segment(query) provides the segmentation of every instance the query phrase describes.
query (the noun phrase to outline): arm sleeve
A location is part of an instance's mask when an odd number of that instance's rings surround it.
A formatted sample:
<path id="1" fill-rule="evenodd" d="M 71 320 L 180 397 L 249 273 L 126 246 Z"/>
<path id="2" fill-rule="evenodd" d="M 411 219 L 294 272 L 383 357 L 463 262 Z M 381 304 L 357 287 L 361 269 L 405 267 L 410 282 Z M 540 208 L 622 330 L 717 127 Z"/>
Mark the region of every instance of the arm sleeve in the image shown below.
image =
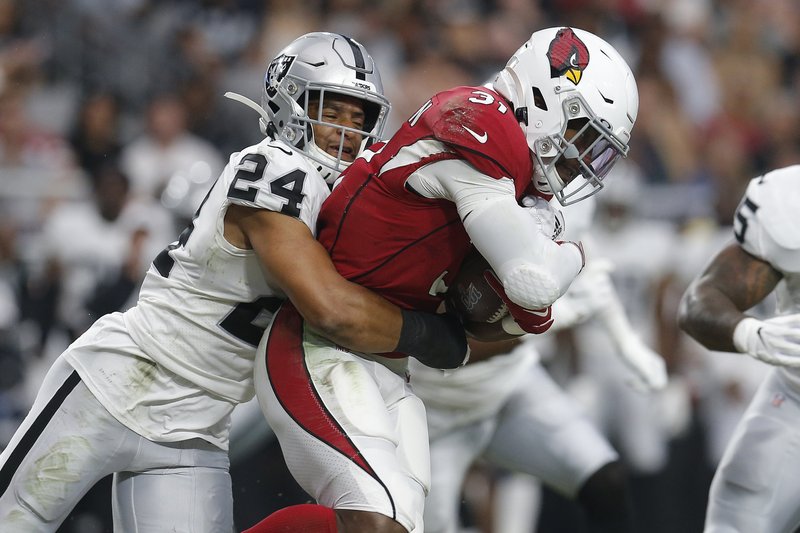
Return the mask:
<path id="1" fill-rule="evenodd" d="M 538 231 L 530 215 L 517 202 L 512 180 L 505 178 L 496 179 L 481 173 L 464 161 L 448 160 L 429 165 L 410 177 L 413 186 L 424 188 L 421 194 L 448 199 L 454 202 L 467 232 L 474 245 L 490 264 L 502 283 L 509 298 L 520 306 L 532 309 L 540 309 L 550 305 L 565 292 L 583 265 L 581 254 L 576 246 L 560 246 Z"/>
<path id="2" fill-rule="evenodd" d="M 573 279 L 577 276 L 584 264 L 578 247 L 572 245 L 562 246 L 551 240 L 537 230 L 528 214 L 511 197 L 490 201 L 476 216 L 469 216 L 465 222 L 465 227 L 475 246 L 487 260 L 497 274 L 511 300 L 521 306 L 532 309 L 540 309 L 548 306 L 565 293 Z"/>

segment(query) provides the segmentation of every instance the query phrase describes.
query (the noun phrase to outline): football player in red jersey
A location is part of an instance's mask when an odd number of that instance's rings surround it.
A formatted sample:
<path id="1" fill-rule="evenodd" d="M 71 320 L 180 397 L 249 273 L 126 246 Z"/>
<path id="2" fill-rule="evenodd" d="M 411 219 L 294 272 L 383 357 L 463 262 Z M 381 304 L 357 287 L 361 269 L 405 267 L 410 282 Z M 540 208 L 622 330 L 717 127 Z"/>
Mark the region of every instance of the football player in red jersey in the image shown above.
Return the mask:
<path id="1" fill-rule="evenodd" d="M 526 194 L 557 198 L 564 206 L 590 196 L 602 187 L 602 180 L 619 157 L 625 156 L 638 109 L 638 94 L 631 70 L 612 46 L 591 33 L 572 28 L 552 28 L 535 32 L 488 87 L 459 87 L 433 95 L 386 143 L 369 149 L 350 166 L 321 209 L 317 234 L 343 277 L 369 288 L 404 309 L 436 311 L 471 244 L 487 259 L 501 284 L 499 293 L 510 305 L 513 320 L 503 325 L 510 334 L 541 330 L 541 324 L 551 320 L 549 306 L 565 291 L 584 265 L 583 249 L 574 242 L 555 242 L 538 231 L 519 201 Z M 319 504 L 284 508 L 247 531 L 253 533 L 296 530 L 315 532 L 421 532 L 424 498 L 430 482 L 428 443 L 424 407 L 411 388 L 404 358 L 391 354 L 369 354 L 350 352 L 316 335 L 290 305 L 283 305 L 259 347 L 255 373 L 259 402 L 279 441 L 292 475 Z"/>

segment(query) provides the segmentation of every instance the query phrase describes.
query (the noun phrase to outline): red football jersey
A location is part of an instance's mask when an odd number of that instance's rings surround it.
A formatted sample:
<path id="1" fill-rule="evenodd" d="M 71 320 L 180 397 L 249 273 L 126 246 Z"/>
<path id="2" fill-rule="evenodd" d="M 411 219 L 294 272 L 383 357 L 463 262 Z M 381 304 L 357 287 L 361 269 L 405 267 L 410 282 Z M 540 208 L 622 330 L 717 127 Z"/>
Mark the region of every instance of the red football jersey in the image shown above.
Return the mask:
<path id="1" fill-rule="evenodd" d="M 343 179 L 324 203 L 318 219 L 318 238 L 328 250 L 339 272 L 348 279 L 373 290 L 400 307 L 418 310 L 435 311 L 470 247 L 470 241 L 453 202 L 443 199 L 429 199 L 413 191 L 406 183 L 410 175 L 427 164 L 446 159 L 463 159 L 484 174 L 497 178 L 508 177 L 514 181 L 517 201 L 531 182 L 533 165 L 524 134 L 508 102 L 498 94 L 484 87 L 459 87 L 437 94 L 406 122 L 391 139 L 369 158 L 359 158 L 343 173 Z"/>

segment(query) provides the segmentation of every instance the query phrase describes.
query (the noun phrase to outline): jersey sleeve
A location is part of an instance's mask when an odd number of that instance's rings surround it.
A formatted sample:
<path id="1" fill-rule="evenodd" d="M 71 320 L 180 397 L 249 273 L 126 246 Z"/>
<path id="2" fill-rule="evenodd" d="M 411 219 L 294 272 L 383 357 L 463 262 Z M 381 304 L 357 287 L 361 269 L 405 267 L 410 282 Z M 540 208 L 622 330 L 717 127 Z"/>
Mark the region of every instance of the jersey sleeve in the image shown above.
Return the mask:
<path id="1" fill-rule="evenodd" d="M 309 165 L 304 156 L 280 142 L 266 140 L 261 143 L 250 147 L 232 156 L 223 174 L 227 187 L 227 196 L 229 203 L 259 209 L 264 209 L 281 213 L 301 220 L 314 231 L 317 215 L 322 203 L 329 194 L 329 189 L 319 173 Z"/>
<path id="2" fill-rule="evenodd" d="M 734 216 L 734 236 L 745 251 L 769 263 L 778 270 L 784 272 L 800 272 L 800 234 L 795 230 L 800 224 L 800 212 L 797 208 L 800 203 L 800 165 L 771 172 L 751 180 Z"/>
<path id="3" fill-rule="evenodd" d="M 482 173 L 495 178 L 507 177 L 514 181 L 519 197 L 531 180 L 533 165 L 529 149 L 522 129 L 514 117 L 513 108 L 499 95 L 484 87 L 460 87 L 436 95 L 432 100 L 435 112 L 422 115 L 429 121 L 428 125 L 434 137 L 443 143 Z"/>

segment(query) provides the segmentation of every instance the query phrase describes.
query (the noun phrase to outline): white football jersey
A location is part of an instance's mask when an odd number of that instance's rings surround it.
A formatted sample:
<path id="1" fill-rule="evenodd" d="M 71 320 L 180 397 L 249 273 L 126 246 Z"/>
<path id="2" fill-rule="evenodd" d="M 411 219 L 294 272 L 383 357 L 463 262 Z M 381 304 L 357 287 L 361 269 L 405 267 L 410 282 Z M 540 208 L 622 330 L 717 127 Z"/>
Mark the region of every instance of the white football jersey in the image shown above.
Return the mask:
<path id="1" fill-rule="evenodd" d="M 800 233 L 796 232 L 800 224 L 800 164 L 776 170 L 751 180 L 734 217 L 734 235 L 744 250 L 758 258 L 769 263 L 784 276 L 775 290 L 778 314 L 791 314 L 800 312 Z M 790 375 L 795 385 L 800 389 L 800 370 L 781 368 L 780 370 Z"/>
<path id="2" fill-rule="evenodd" d="M 469 364 L 453 371 L 444 371 L 427 367 L 413 358 L 409 358 L 409 369 L 411 376 L 411 383 L 415 393 L 425 404 L 428 410 L 429 435 L 433 439 L 456 429 L 496 415 L 526 376 L 530 367 L 539 363 L 539 356 L 532 342 L 523 342 L 508 353 L 494 356 L 484 360 Z"/>
<path id="3" fill-rule="evenodd" d="M 314 235 L 318 211 L 330 191 L 319 173 L 310 166 L 305 158 L 282 142 L 267 140 L 234 154 L 200 206 L 188 228 L 156 257 L 145 278 L 137 305 L 125 314 L 126 327 L 137 344 L 156 362 L 177 375 L 236 404 L 253 398 L 252 370 L 255 350 L 266 327 L 285 296 L 266 276 L 254 251 L 237 248 L 226 241 L 223 234 L 225 213 L 229 205 L 235 204 L 279 212 L 302 220 Z"/>

